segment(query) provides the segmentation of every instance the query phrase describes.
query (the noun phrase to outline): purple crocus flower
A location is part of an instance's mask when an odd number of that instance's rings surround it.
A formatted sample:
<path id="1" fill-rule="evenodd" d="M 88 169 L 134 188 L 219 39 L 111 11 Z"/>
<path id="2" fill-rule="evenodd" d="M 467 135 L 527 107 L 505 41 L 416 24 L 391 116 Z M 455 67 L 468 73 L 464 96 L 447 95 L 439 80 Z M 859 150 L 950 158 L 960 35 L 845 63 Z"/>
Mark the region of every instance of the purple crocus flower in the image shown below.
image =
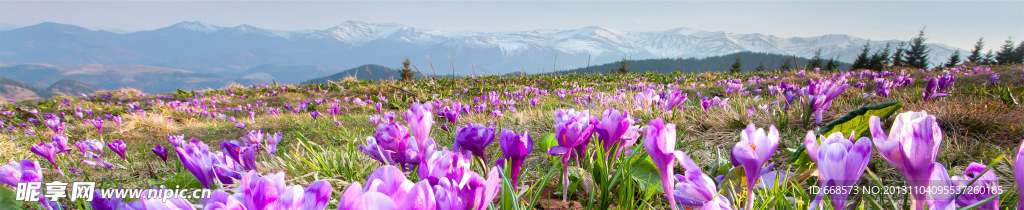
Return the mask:
<path id="1" fill-rule="evenodd" d="M 115 123 L 119 130 L 121 130 L 122 123 L 122 119 L 121 116 L 115 116 L 110 119 Z"/>
<path id="2" fill-rule="evenodd" d="M 232 159 L 227 155 L 222 152 L 211 152 L 211 156 L 215 176 L 221 183 L 227 185 L 234 184 L 235 180 L 241 180 L 243 171 L 237 162 Z"/>
<path id="3" fill-rule="evenodd" d="M 318 117 L 319 115 L 320 117 L 321 113 L 317 111 L 312 111 L 314 112 L 309 112 L 309 114 L 314 120 L 315 121 Z"/>
<path id="4" fill-rule="evenodd" d="M 702 172 L 701 168 L 689 157 L 685 153 L 680 151 L 675 153 L 675 159 L 678 160 L 685 170 L 684 174 L 675 174 L 676 183 L 672 195 L 681 207 L 678 209 L 712 209 L 727 210 L 731 209 L 731 205 L 728 199 L 724 196 L 718 193 L 717 187 L 711 177 Z"/>
<path id="5" fill-rule="evenodd" d="M 96 153 L 98 153 L 102 156 L 106 156 L 103 149 L 105 145 L 105 142 L 101 140 L 93 139 L 87 139 L 89 140 L 84 140 L 84 145 L 90 150 Z"/>
<path id="6" fill-rule="evenodd" d="M 82 160 L 83 163 L 91 166 L 98 167 L 103 167 L 109 169 L 113 168 L 114 166 L 113 164 L 108 161 L 104 160 L 103 159 L 102 157 L 91 152 L 88 152 L 84 155 L 86 158 Z"/>
<path id="7" fill-rule="evenodd" d="M 881 120 L 876 116 L 872 116 L 869 121 L 869 127 L 876 146 L 882 157 L 895 166 L 904 174 L 910 186 L 915 187 L 928 186 L 932 166 L 935 162 L 942 139 L 942 132 L 934 116 L 924 111 L 920 112 L 907 112 L 897 115 L 888 136 L 881 127 Z M 913 200 L 913 209 L 922 209 L 925 205 L 926 194 L 918 192 L 911 192 Z"/>
<path id="8" fill-rule="evenodd" d="M 151 150 L 154 154 L 161 158 L 164 162 L 166 162 L 168 153 L 166 149 L 161 145 L 157 144 Z"/>
<path id="9" fill-rule="evenodd" d="M 464 176 L 473 172 L 470 170 L 471 162 L 471 158 L 469 153 L 449 150 L 442 150 L 430 154 L 425 160 L 420 163 L 420 167 L 418 169 L 418 174 L 422 180 L 425 180 L 434 185 L 438 184 L 441 179 L 462 180 Z"/>
<path id="10" fill-rule="evenodd" d="M 51 137 L 52 144 L 53 142 L 58 149 L 58 153 L 68 152 L 72 150 L 68 147 L 68 138 L 62 135 L 55 135 Z"/>
<path id="11" fill-rule="evenodd" d="M 50 128 L 55 134 L 62 134 L 64 131 L 66 127 L 65 123 L 61 122 L 59 118 L 57 118 L 53 115 L 50 115 L 55 117 L 46 120 L 45 121 L 46 126 Z M 0 122 L 0 125 L 2 125 L 2 122 Z"/>
<path id="12" fill-rule="evenodd" d="M 513 185 L 513 188 L 517 190 L 518 188 L 516 184 L 520 175 L 523 162 L 526 158 L 533 150 L 534 145 L 532 139 L 528 133 L 524 131 L 523 135 L 520 135 L 511 130 L 502 130 L 500 137 L 499 144 L 505 156 L 504 158 L 508 161 L 511 168 L 510 173 L 510 180 Z"/>
<path id="13" fill-rule="evenodd" d="M 1017 184 L 1018 192 L 1024 192 L 1024 140 L 1021 144 L 1018 149 L 1013 166 L 1013 174 L 1015 181 Z M 1024 207 L 1024 199 L 1018 199 L 1018 205 L 1017 203 L 1018 208 Z"/>
<path id="14" fill-rule="evenodd" d="M 60 167 L 56 164 L 55 159 L 57 153 L 59 149 L 52 143 L 39 143 L 39 144 L 31 147 L 30 151 L 46 159 L 53 165 L 55 169 L 60 170 Z M 61 172 L 63 176 L 63 172 L 61 171 Z"/>
<path id="15" fill-rule="evenodd" d="M 283 210 L 303 210 L 307 209 L 320 210 L 326 208 L 326 204 L 329 199 L 332 192 L 330 184 L 325 181 L 319 181 L 311 184 L 309 189 L 304 190 L 302 186 L 285 186 L 284 177 L 283 172 L 264 176 L 259 176 L 255 171 L 251 171 L 241 179 L 240 187 L 236 188 L 234 196 L 245 206 L 245 209 L 258 210 L 280 209 Z M 214 201 L 220 201 L 220 199 Z"/>
<path id="16" fill-rule="evenodd" d="M 261 144 L 264 139 L 264 132 L 261 130 L 252 130 L 246 132 L 246 136 L 239 139 L 246 145 L 257 145 Z"/>
<path id="17" fill-rule="evenodd" d="M 994 72 L 990 74 L 989 78 L 992 85 L 997 85 L 1001 76 L 997 73 Z"/>
<path id="18" fill-rule="evenodd" d="M 89 203 L 93 210 L 116 210 L 122 203 L 122 198 L 111 198 L 109 199 L 102 197 L 101 190 L 94 190 L 93 199 Z"/>
<path id="19" fill-rule="evenodd" d="M 268 157 L 269 157 L 274 154 L 275 154 L 277 150 L 277 146 L 280 142 L 282 139 L 282 134 L 279 132 L 273 135 L 266 138 L 267 144 L 266 149 L 267 147 Z"/>
<path id="20" fill-rule="evenodd" d="M 701 105 L 704 110 L 706 114 L 708 113 L 711 106 L 712 104 L 713 106 L 713 101 L 710 99 L 706 97 L 705 97 L 701 99 Z"/>
<path id="21" fill-rule="evenodd" d="M 589 115 L 589 111 L 578 112 L 574 110 L 568 110 L 558 109 L 555 113 L 555 135 L 558 145 L 548 148 L 548 154 L 555 156 L 562 156 L 562 163 L 564 167 L 563 176 L 563 200 L 567 200 L 568 176 L 568 161 L 574 155 L 580 159 L 580 153 L 585 152 L 586 145 L 589 141 L 595 126 L 593 125 L 596 120 Z"/>
<path id="22" fill-rule="evenodd" d="M 887 98 L 890 96 L 892 87 L 893 87 L 893 83 L 887 79 L 883 78 L 879 78 L 875 80 L 876 84 L 875 86 L 876 90 L 875 89 L 875 94 L 882 97 Z"/>
<path id="23" fill-rule="evenodd" d="M 378 209 L 396 209 L 396 202 L 401 202 L 412 188 L 415 184 L 406 179 L 405 175 L 399 169 L 389 165 L 377 168 L 372 174 L 366 182 L 367 186 L 363 186 L 357 182 L 352 183 L 344 192 L 339 201 L 339 210 L 355 210 Z M 426 183 L 425 179 L 420 183 Z"/>
<path id="24" fill-rule="evenodd" d="M 231 195 L 226 192 L 218 190 L 219 191 L 213 191 L 210 198 L 205 202 L 205 206 L 204 210 L 208 209 L 211 210 L 238 210 L 245 209 L 245 206 L 235 197 Z"/>
<path id="25" fill-rule="evenodd" d="M 444 116 L 449 122 L 450 123 L 454 125 L 456 124 L 459 117 L 460 117 L 461 113 L 458 108 L 453 109 L 449 107 L 445 107 L 441 110 L 444 115 Z M 459 102 L 455 102 L 456 104 Z"/>
<path id="26" fill-rule="evenodd" d="M 240 122 L 235 122 L 235 124 L 236 128 L 241 129 L 245 129 L 246 127 L 246 125 L 244 123 Z"/>
<path id="27" fill-rule="evenodd" d="M 97 118 L 91 121 L 91 122 L 93 125 L 98 131 L 98 133 L 102 134 L 102 130 L 104 122 L 103 123 L 102 118 Z"/>
<path id="28" fill-rule="evenodd" d="M 663 188 L 665 192 L 673 192 L 673 187 L 672 178 L 673 170 L 672 166 L 676 152 L 675 148 L 676 136 L 675 124 L 667 124 L 660 118 L 656 118 L 644 127 L 644 143 L 645 149 L 659 170 Z M 669 203 L 675 204 L 675 196 L 666 194 Z M 676 205 L 672 205 L 672 210 L 676 209 Z"/>
<path id="29" fill-rule="evenodd" d="M 927 84 L 925 88 L 923 90 L 923 96 L 924 102 L 928 102 L 929 100 L 941 97 L 945 97 L 949 95 L 949 94 L 938 92 L 939 84 L 938 86 L 939 80 L 936 78 L 931 78 L 927 79 Z"/>
<path id="30" fill-rule="evenodd" d="M 19 162 L 14 162 L 12 161 L 6 165 L 0 166 L 0 182 L 11 186 L 16 188 L 18 183 L 31 182 L 42 182 L 42 175 L 41 168 L 38 162 L 26 159 L 24 159 Z"/>
<path id="31" fill-rule="evenodd" d="M 428 140 L 431 127 L 434 123 L 432 110 L 434 109 L 430 103 L 421 104 L 419 103 L 413 103 L 408 111 L 402 115 L 406 120 L 409 126 L 409 130 L 418 145 L 425 145 Z"/>
<path id="32" fill-rule="evenodd" d="M 394 122 L 384 124 L 378 124 L 377 131 L 373 137 L 367 137 L 367 145 L 360 145 L 359 149 L 368 155 L 381 162 L 387 164 L 396 164 L 405 169 L 413 162 L 409 157 L 409 140 L 410 136 L 408 128 L 400 123 Z"/>
<path id="33" fill-rule="evenodd" d="M 814 80 L 809 80 L 809 84 L 807 88 L 806 98 L 811 111 L 814 115 L 816 124 L 820 124 L 822 120 L 822 116 L 830 107 L 833 100 L 846 90 L 845 89 L 850 86 L 842 82 L 838 82 L 822 78 L 822 79 L 816 81 Z"/>
<path id="34" fill-rule="evenodd" d="M 945 74 L 945 75 L 938 77 L 938 84 L 937 91 L 946 93 L 953 90 L 953 84 L 955 81 L 955 75 L 954 75 L 950 73 Z"/>
<path id="35" fill-rule="evenodd" d="M 495 139 L 495 130 L 493 126 L 483 126 L 483 124 L 469 124 L 465 127 L 457 129 L 454 144 L 454 149 L 460 151 L 468 151 L 475 156 L 480 158 L 487 162 L 485 155 L 486 149 Z"/>
<path id="36" fill-rule="evenodd" d="M 179 159 L 185 167 L 187 169 L 192 173 L 203 186 L 209 189 L 212 188 L 215 177 L 212 156 L 208 146 L 201 141 L 192 138 L 188 143 L 181 145 L 181 147 L 176 147 L 175 150 L 178 155 Z"/>
<path id="37" fill-rule="evenodd" d="M 753 209 L 754 193 L 754 188 L 758 180 L 756 177 L 761 176 L 762 168 L 769 160 L 776 150 L 779 143 L 779 133 L 773 124 L 766 133 L 763 128 L 756 128 L 752 122 L 741 133 L 741 140 L 732 149 L 732 156 L 735 162 L 743 166 L 747 179 L 747 209 Z"/>
<path id="38" fill-rule="evenodd" d="M 687 94 L 679 90 L 670 90 L 665 93 L 664 107 L 663 105 L 664 110 L 669 111 L 673 110 L 676 107 L 680 104 L 684 102 L 688 101 Z"/>
<path id="39" fill-rule="evenodd" d="M 125 152 L 126 150 L 126 144 L 121 140 L 114 139 L 114 140 L 107 143 L 107 147 L 112 151 L 121 156 L 123 160 L 126 160 Z"/>
<path id="40" fill-rule="evenodd" d="M 635 121 L 630 115 L 628 110 L 621 111 L 621 113 L 613 108 L 610 108 L 604 112 L 600 121 L 596 124 L 595 131 L 598 135 L 598 138 L 605 151 L 609 153 L 605 155 L 607 159 L 612 152 L 612 146 L 618 144 L 618 148 L 615 148 L 615 156 L 616 158 L 622 153 L 623 149 L 631 147 L 639 137 L 639 125 L 634 125 Z"/>
<path id="41" fill-rule="evenodd" d="M 256 163 L 256 152 L 259 148 L 255 145 L 249 145 L 241 148 L 238 155 L 238 159 L 235 159 L 244 170 L 258 170 Z"/>
<path id="42" fill-rule="evenodd" d="M 813 132 L 809 131 L 808 138 L 805 142 L 808 154 L 813 153 L 817 153 L 811 157 L 818 165 L 820 174 L 819 179 L 823 189 L 827 187 L 835 188 L 837 187 L 848 188 L 855 185 L 863 173 L 870 159 L 871 149 L 871 140 L 866 137 L 861 137 L 855 143 L 839 132 L 831 134 L 828 138 L 823 137 L 820 147 L 813 137 Z M 849 193 L 836 193 L 830 195 L 833 206 L 837 208 L 844 208 Z M 820 193 L 811 204 L 811 208 L 816 208 L 819 202 L 823 199 L 824 193 Z"/>
<path id="43" fill-rule="evenodd" d="M 329 113 L 332 117 L 336 117 L 339 113 L 340 115 L 341 108 L 340 104 L 336 103 L 332 103 L 330 104 L 331 108 L 328 111 L 328 115 Z"/>
<path id="44" fill-rule="evenodd" d="M 958 188 L 967 184 L 965 183 L 959 185 L 953 181 L 944 165 L 940 163 L 935 163 L 931 168 L 929 185 L 934 189 L 965 189 L 963 188 Z M 938 210 L 955 210 L 957 206 L 955 200 L 956 193 L 939 193 L 928 194 L 927 205 L 929 209 Z M 998 209 L 996 208 L 981 208 L 984 207 L 991 207 L 991 205 L 984 205 L 978 208 L 981 209 Z M 998 205 L 998 198 L 994 202 L 997 207 Z M 968 188 L 963 191 L 969 191 Z M 962 196 L 967 196 L 967 194 L 963 194 Z"/>
<path id="45" fill-rule="evenodd" d="M 184 135 L 168 135 L 168 141 L 171 143 L 172 147 L 179 147 L 184 144 L 187 143 L 184 139 Z"/>
<path id="46" fill-rule="evenodd" d="M 966 192 L 956 199 L 956 204 L 960 206 L 967 206 L 981 201 L 996 194 L 992 189 L 995 189 L 999 187 L 997 177 L 994 171 L 989 171 L 983 174 L 982 173 L 986 168 L 987 166 L 981 163 L 973 162 L 965 170 L 963 176 L 955 176 L 951 178 L 953 183 L 957 186 L 965 186 Z M 991 210 L 995 210 L 999 209 L 999 199 L 998 197 L 993 200 L 978 207 L 978 209 Z M 978 179 L 972 185 L 967 186 L 973 179 Z"/>

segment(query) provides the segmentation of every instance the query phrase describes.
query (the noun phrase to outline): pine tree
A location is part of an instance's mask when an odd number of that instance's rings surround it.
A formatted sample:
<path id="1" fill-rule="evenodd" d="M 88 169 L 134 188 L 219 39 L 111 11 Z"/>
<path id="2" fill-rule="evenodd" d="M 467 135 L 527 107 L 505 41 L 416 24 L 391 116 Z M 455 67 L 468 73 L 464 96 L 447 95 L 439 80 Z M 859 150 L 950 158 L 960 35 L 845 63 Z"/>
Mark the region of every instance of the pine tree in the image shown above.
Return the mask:
<path id="1" fill-rule="evenodd" d="M 620 68 L 618 69 L 618 73 L 622 74 L 626 74 L 630 72 L 630 70 L 628 67 L 629 60 L 627 58 L 623 58 L 621 62 L 620 60 Z"/>
<path id="2" fill-rule="evenodd" d="M 760 65 L 754 70 L 757 72 L 762 72 L 766 70 L 766 66 L 765 66 L 763 61 L 761 61 Z"/>
<path id="3" fill-rule="evenodd" d="M 808 62 L 808 64 L 806 68 L 809 69 L 819 68 L 823 67 L 824 61 L 821 57 L 821 53 L 823 51 L 820 49 L 815 52 L 815 53 L 813 57 Z"/>
<path id="4" fill-rule="evenodd" d="M 735 61 L 733 65 L 732 63 L 731 69 L 729 69 L 729 72 L 733 74 L 737 74 L 741 72 L 742 71 L 741 67 L 742 67 L 741 59 L 738 55 Z"/>
<path id="5" fill-rule="evenodd" d="M 995 57 L 992 50 L 989 50 L 986 54 L 982 62 L 982 64 L 987 65 L 992 65 L 996 64 Z"/>
<path id="6" fill-rule="evenodd" d="M 958 65 L 960 61 L 960 55 L 959 50 L 956 50 L 951 56 L 947 62 L 946 61 L 945 67 L 950 68 L 954 67 Z"/>
<path id="7" fill-rule="evenodd" d="M 784 72 L 789 70 L 793 67 L 788 59 L 784 59 L 782 65 L 780 67 L 780 71 L 782 71 Z"/>
<path id="8" fill-rule="evenodd" d="M 995 58 L 999 65 L 1004 65 L 1014 63 L 1016 56 L 1014 50 L 1014 42 L 1009 37 L 1001 47 L 999 52 L 997 52 Z"/>
<path id="9" fill-rule="evenodd" d="M 852 65 L 851 70 L 856 70 L 868 68 L 869 63 L 870 61 L 869 54 L 871 49 L 870 48 L 870 39 L 864 46 L 861 54 L 859 54 Z"/>
<path id="10" fill-rule="evenodd" d="M 889 63 L 889 56 L 891 49 L 890 44 L 887 43 L 885 47 L 881 50 L 877 51 L 872 55 L 869 63 L 868 68 L 874 71 L 880 71 L 884 69 Z"/>
<path id="11" fill-rule="evenodd" d="M 1016 57 L 1015 58 L 1015 63 L 1019 63 L 1018 64 L 1024 63 L 1024 41 L 1021 41 L 1020 43 L 1015 50 L 1014 53 Z"/>
<path id="12" fill-rule="evenodd" d="M 919 33 L 918 37 L 912 38 L 909 48 L 905 51 L 906 56 L 903 60 L 906 66 L 922 69 L 928 69 L 928 54 L 930 51 L 924 42 L 928 39 L 924 37 L 924 28 Z"/>
<path id="13" fill-rule="evenodd" d="M 408 58 L 404 58 L 406 59 L 401 63 L 403 64 L 403 68 L 400 69 L 400 75 L 403 81 L 410 81 L 414 79 L 415 75 L 410 68 L 410 64 L 411 64 L 410 60 Z"/>
<path id="14" fill-rule="evenodd" d="M 974 46 L 974 48 L 971 52 L 971 54 L 967 59 L 968 62 L 972 63 L 979 64 L 983 61 L 983 56 L 982 58 L 981 52 L 984 46 L 983 36 L 982 38 L 979 38 L 979 39 Z"/>
<path id="15" fill-rule="evenodd" d="M 839 65 L 835 58 L 831 58 L 827 63 L 825 68 L 828 70 L 834 70 L 838 69 Z"/>
<path id="16" fill-rule="evenodd" d="M 906 43 L 900 42 L 898 45 L 896 52 L 893 54 L 892 59 L 892 66 L 896 67 L 900 67 L 904 66 L 903 59 L 903 57 L 906 51 L 905 44 Z"/>

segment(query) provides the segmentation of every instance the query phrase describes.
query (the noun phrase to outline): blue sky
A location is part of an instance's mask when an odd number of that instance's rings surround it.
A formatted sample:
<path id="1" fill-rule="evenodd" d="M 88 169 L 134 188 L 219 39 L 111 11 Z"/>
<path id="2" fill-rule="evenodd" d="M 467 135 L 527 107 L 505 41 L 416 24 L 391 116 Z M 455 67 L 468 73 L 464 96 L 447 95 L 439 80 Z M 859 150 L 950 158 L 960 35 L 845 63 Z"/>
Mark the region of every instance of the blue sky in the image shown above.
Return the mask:
<path id="1" fill-rule="evenodd" d="M 1018 42 L 1024 35 L 1024 1 L 720 1 L 399 1 L 220 1 L 216 2 L 178 1 L 0 1 L 0 23 L 25 26 L 46 22 L 71 24 L 94 29 L 152 30 L 183 21 L 200 21 L 222 26 L 248 24 L 263 28 L 283 30 L 325 29 L 349 20 L 379 23 L 398 23 L 422 29 L 435 29 L 449 31 L 513 31 L 537 29 L 569 29 L 595 25 L 621 31 L 659 31 L 681 27 L 710 31 L 769 34 L 784 37 L 832 34 L 847 34 L 875 40 L 910 39 L 924 26 L 930 42 L 942 43 L 969 50 L 980 36 L 986 38 L 986 48 L 994 49 L 1011 35 Z"/>

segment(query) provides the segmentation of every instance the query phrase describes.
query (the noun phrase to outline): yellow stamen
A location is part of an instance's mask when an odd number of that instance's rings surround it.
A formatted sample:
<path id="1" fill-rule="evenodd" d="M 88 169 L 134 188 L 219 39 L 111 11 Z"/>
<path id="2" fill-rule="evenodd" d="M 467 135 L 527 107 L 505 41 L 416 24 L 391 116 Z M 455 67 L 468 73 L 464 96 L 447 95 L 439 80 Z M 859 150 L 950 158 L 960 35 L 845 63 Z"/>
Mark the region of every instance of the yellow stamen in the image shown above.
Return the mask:
<path id="1" fill-rule="evenodd" d="M 749 145 L 753 148 L 752 149 L 756 151 L 756 145 Z"/>

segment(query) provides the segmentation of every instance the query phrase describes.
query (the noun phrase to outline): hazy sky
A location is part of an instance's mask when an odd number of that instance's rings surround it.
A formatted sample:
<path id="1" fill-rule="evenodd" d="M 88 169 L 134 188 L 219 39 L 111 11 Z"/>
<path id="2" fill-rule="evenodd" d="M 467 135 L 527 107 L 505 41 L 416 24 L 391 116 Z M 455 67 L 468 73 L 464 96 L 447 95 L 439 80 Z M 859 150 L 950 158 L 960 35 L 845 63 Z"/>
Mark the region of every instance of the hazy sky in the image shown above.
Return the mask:
<path id="1" fill-rule="evenodd" d="M 283 30 L 310 29 L 325 29 L 349 20 L 379 23 L 398 23 L 421 29 L 493 31 L 513 31 L 537 29 L 570 29 L 596 25 L 620 31 L 659 31 L 681 27 L 710 31 L 769 34 L 782 37 L 845 34 L 876 40 L 910 39 L 924 26 L 930 42 L 942 43 L 969 50 L 980 36 L 986 38 L 986 48 L 994 49 L 1010 36 L 1019 42 L 1024 36 L 1024 1 L 833 1 L 821 2 L 799 1 L 642 1 L 390 1 L 226 1 L 210 2 L 188 1 L 0 1 L 0 24 L 31 25 L 43 22 L 54 22 L 77 25 L 93 29 L 113 28 L 131 31 L 156 29 L 183 21 L 200 21 L 222 26 L 251 25 L 263 28 Z"/>

